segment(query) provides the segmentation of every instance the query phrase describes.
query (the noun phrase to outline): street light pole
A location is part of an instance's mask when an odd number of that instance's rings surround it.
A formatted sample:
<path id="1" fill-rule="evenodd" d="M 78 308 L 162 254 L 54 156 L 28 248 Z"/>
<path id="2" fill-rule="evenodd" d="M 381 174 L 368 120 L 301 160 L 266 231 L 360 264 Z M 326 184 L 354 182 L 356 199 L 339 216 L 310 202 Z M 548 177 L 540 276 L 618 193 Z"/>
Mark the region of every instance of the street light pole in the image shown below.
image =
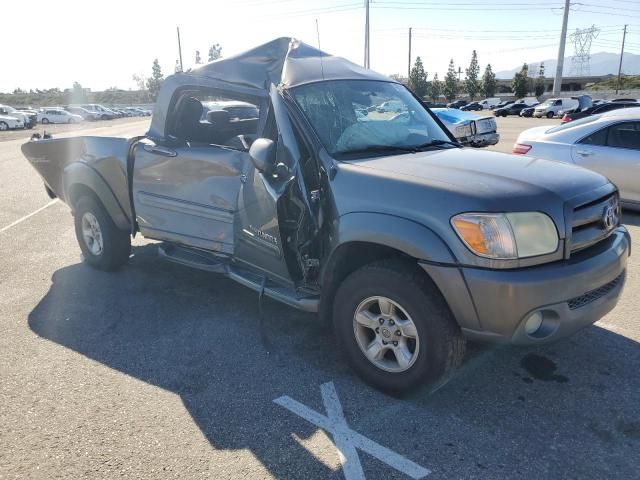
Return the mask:
<path id="1" fill-rule="evenodd" d="M 370 0 L 365 0 L 365 8 L 366 12 L 365 23 L 365 35 L 364 58 L 364 67 L 368 69 L 370 68 L 370 55 L 369 51 L 370 47 L 369 19 L 369 6 Z"/>
<path id="2" fill-rule="evenodd" d="M 627 28 L 628 25 L 625 24 L 624 29 L 622 44 L 619 63 L 616 88 L 616 95 L 617 95 L 620 87 L 621 81 L 621 70 L 623 59 L 625 43 L 626 38 Z"/>
<path id="3" fill-rule="evenodd" d="M 570 6 L 570 0 L 565 0 L 562 29 L 558 53 L 556 72 L 554 79 L 553 90 L 553 95 L 557 96 L 561 93 L 562 76 L 564 60 L 568 17 Z"/>
<path id="4" fill-rule="evenodd" d="M 181 73 L 182 72 L 184 71 L 183 66 L 182 53 L 181 48 L 181 44 L 179 27 L 177 27 L 177 36 L 179 53 L 180 69 Z"/>
<path id="5" fill-rule="evenodd" d="M 408 40 L 409 38 L 408 49 L 408 79 L 410 78 L 411 68 L 411 58 L 412 38 L 412 29 L 410 26 L 409 31 L 409 35 Z"/>

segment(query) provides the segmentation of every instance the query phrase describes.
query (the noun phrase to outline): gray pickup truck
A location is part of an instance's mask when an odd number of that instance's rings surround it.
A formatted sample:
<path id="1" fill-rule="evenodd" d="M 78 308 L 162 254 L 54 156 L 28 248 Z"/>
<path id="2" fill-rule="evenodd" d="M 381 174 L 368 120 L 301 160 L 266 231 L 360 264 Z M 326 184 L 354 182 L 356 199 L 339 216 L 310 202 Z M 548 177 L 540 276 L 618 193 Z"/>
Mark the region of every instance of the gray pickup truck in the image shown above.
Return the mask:
<path id="1" fill-rule="evenodd" d="M 617 187 L 597 173 L 571 165 L 461 147 L 427 108 L 404 85 L 292 39 L 281 38 L 242 54 L 217 61 L 164 80 L 146 136 L 132 139 L 92 137 L 32 140 L 21 149 L 44 180 L 47 191 L 70 206 L 84 261 L 101 270 L 114 270 L 128 262 L 132 234 L 159 240 L 159 256 L 185 265 L 225 275 L 259 293 L 306 311 L 315 312 L 332 327 L 347 360 L 365 381 L 387 391 L 403 391 L 424 384 L 440 386 L 463 359 L 466 339 L 529 345 L 557 340 L 597 321 L 616 305 L 624 284 L 631 239 L 620 221 Z M 203 116 L 203 102 L 245 102 L 244 110 L 212 110 Z M 402 104 L 403 115 L 376 110 L 384 101 Z"/>

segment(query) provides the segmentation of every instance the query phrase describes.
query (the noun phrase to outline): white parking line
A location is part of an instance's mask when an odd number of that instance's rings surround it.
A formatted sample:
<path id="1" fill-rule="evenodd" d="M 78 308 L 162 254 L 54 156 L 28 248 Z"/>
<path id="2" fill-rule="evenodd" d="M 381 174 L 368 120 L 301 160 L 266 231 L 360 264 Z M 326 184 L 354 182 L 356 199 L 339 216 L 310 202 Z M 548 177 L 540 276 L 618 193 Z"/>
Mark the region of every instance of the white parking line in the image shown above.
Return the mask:
<path id="1" fill-rule="evenodd" d="M 17 225 L 31 217 L 44 210 L 58 201 L 58 199 L 54 199 L 42 207 L 33 212 L 0 229 L 0 233 L 1 233 Z"/>
<path id="2" fill-rule="evenodd" d="M 356 449 L 360 449 L 414 479 L 420 479 L 430 474 L 431 471 L 411 461 L 397 453 L 369 439 L 349 428 L 346 422 L 340 402 L 333 383 L 329 382 L 320 386 L 324 404 L 327 411 L 327 417 L 287 396 L 282 396 L 272 401 L 277 404 L 332 434 L 342 465 L 344 475 L 347 480 L 359 480 L 365 478 L 361 463 Z"/>

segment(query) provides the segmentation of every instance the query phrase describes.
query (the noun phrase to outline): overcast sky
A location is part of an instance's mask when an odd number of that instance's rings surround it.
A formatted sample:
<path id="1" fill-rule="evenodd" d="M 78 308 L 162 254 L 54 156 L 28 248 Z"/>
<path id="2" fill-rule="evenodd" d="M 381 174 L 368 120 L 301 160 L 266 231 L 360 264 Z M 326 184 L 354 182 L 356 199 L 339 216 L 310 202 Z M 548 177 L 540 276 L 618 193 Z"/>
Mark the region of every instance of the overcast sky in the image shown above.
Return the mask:
<path id="1" fill-rule="evenodd" d="M 175 26 L 180 25 L 185 69 L 193 64 L 197 48 L 205 60 L 211 43 L 220 43 L 225 57 L 281 36 L 292 36 L 317 46 L 316 19 L 319 25 L 321 49 L 362 64 L 364 37 L 364 0 L 327 0 L 323 2 L 308 0 L 224 0 L 167 2 L 140 0 L 78 0 L 11 2 L 5 0 L 0 8 L 3 15 L 0 52 L 0 91 L 11 91 L 16 88 L 68 88 L 75 81 L 96 91 L 110 87 L 135 88 L 132 74 L 150 75 L 152 60 L 157 57 L 165 74 L 172 73 L 178 54 Z M 563 0 L 373 0 L 370 9 L 371 37 L 371 67 L 384 74 L 407 73 L 408 26 L 414 27 L 413 58 L 421 55 L 430 79 L 436 71 L 442 79 L 450 57 L 464 69 L 468 65 L 472 49 L 476 48 L 482 69 L 490 62 L 496 71 L 508 69 L 527 61 L 533 62 L 556 57 L 562 18 Z M 586 0 L 572 3 L 568 32 L 594 24 L 602 29 L 592 48 L 592 52 L 619 52 L 623 23 L 629 24 L 627 51 L 640 54 L 640 0 Z M 568 42 L 566 54 L 573 55 L 573 45 Z"/>

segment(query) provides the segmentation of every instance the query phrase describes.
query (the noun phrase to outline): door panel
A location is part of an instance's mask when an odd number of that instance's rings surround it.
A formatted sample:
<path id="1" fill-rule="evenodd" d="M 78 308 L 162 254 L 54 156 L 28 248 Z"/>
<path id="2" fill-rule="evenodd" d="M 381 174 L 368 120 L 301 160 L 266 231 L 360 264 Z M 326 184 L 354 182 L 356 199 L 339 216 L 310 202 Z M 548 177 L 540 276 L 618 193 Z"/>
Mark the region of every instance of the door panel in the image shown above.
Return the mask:
<path id="1" fill-rule="evenodd" d="M 247 181 L 241 188 L 236 226 L 236 261 L 267 273 L 281 282 L 294 285 L 285 254 L 284 241 L 288 240 L 281 237 L 280 221 L 287 221 L 279 216 L 279 203 L 296 174 L 300 155 L 286 107 L 276 87 L 272 85 L 270 94 L 272 111 L 277 127 L 277 163 L 284 163 L 292 174 L 287 178 L 280 178 L 258 172 L 251 164 L 247 177 Z"/>
<path id="2" fill-rule="evenodd" d="M 143 235 L 153 238 L 173 241 L 191 246 L 232 254 L 234 250 L 234 231 L 233 224 L 242 179 L 249 162 L 248 153 L 216 146 L 187 146 L 170 149 L 139 144 L 136 149 L 133 190 L 137 221 Z"/>

